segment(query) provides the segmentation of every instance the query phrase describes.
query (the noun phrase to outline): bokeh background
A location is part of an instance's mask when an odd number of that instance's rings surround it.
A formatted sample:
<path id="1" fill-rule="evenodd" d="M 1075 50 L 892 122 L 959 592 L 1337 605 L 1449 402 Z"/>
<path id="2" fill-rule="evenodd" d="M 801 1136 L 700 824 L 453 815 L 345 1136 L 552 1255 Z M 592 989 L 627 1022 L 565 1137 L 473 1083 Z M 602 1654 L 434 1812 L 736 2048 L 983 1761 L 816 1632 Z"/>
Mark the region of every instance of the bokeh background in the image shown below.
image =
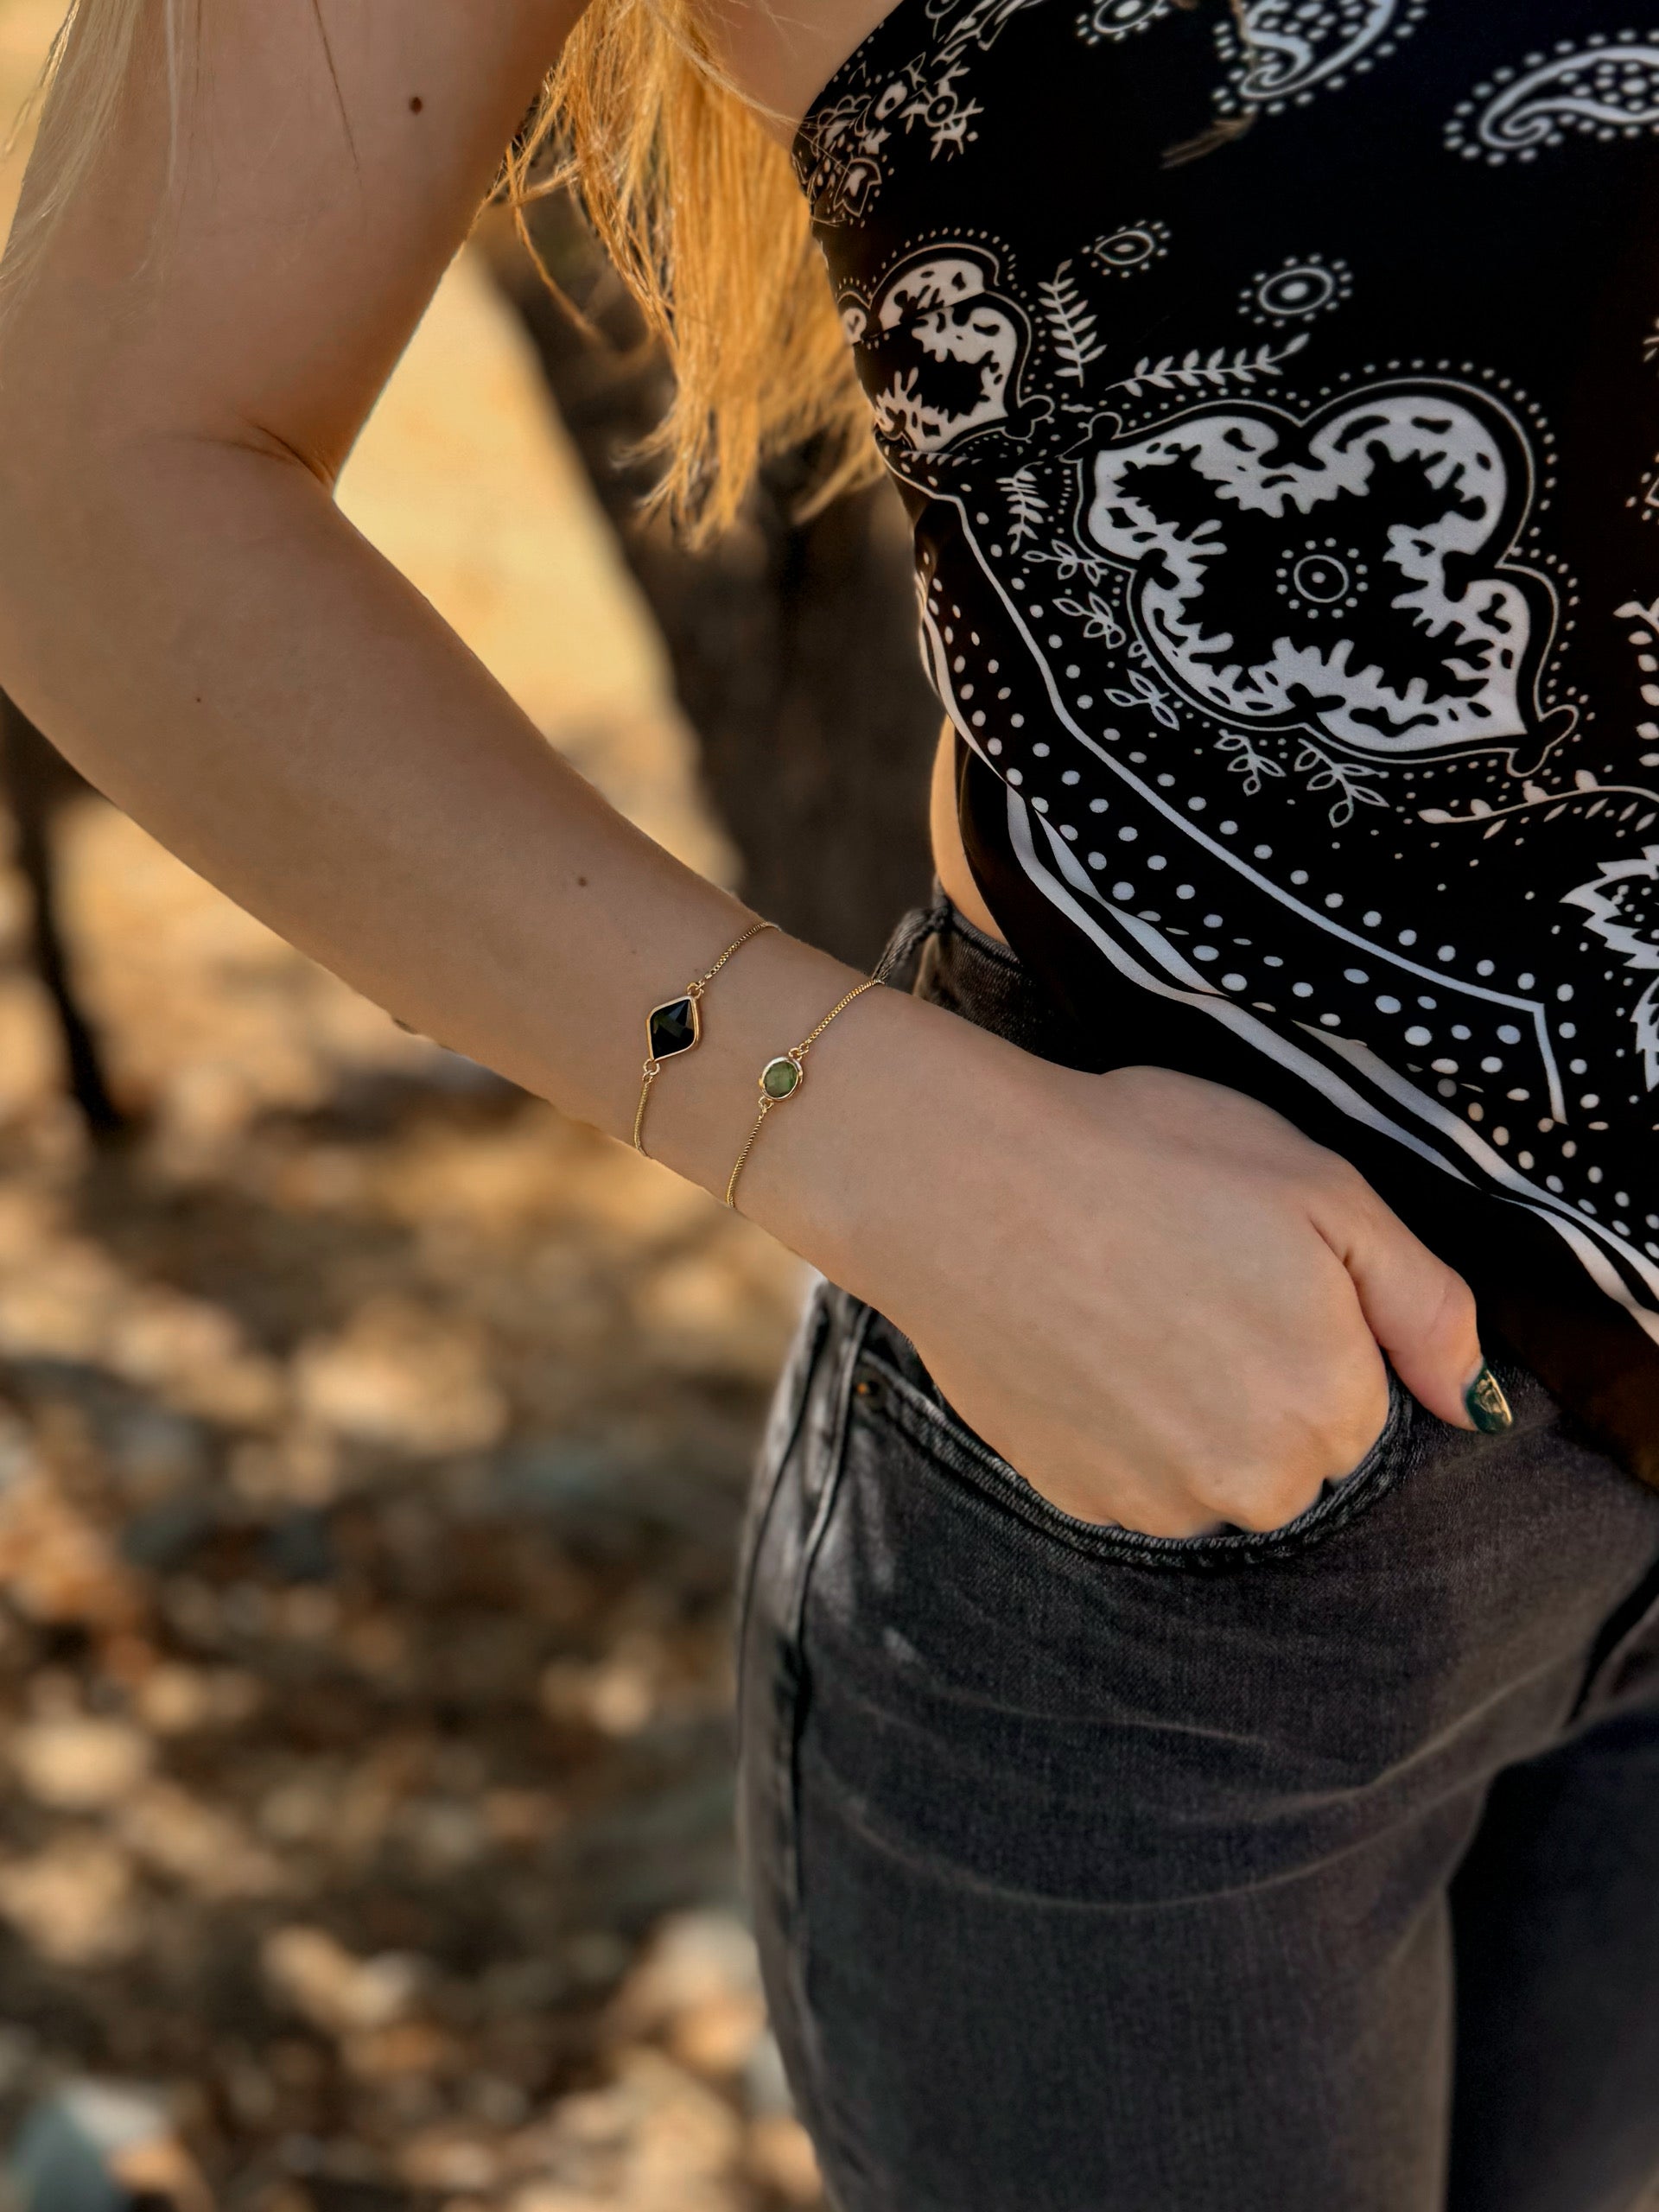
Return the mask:
<path id="1" fill-rule="evenodd" d="M 734 1539 L 753 1441 L 804 1287 L 799 1265 L 739 1217 L 468 1062 L 410 1036 L 220 897 L 85 786 L 6 709 L 0 813 L 0 2149 L 10 2202 L 48 2212 L 172 2205 L 181 2212 L 781 2212 L 819 2199 L 764 2024 L 733 1859 L 729 1640 Z M 660 404 L 663 373 L 568 207 L 539 213 L 540 245 L 608 341 L 587 343 L 493 213 L 449 273 L 347 470 L 343 507 L 440 607 L 581 770 L 678 854 L 848 957 L 864 960 L 927 878 L 921 819 L 932 715 L 914 662 L 901 526 L 881 495 L 795 520 L 810 454 L 776 467 L 733 539 L 696 561 L 638 524 L 628 442 Z M 58 0 L 0 0 L 0 114 L 19 111 L 57 21 Z M 28 130 L 0 170 L 0 217 L 10 215 Z"/>

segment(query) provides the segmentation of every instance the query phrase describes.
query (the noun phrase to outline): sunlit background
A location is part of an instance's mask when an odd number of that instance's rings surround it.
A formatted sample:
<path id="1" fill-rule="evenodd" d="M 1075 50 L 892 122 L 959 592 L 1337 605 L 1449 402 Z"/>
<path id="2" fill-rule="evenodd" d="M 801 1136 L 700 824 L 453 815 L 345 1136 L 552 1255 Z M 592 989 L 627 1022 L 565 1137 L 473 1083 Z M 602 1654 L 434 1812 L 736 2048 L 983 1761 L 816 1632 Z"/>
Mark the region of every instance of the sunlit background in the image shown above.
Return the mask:
<path id="1" fill-rule="evenodd" d="M 766 2037 L 736 1890 L 731 1827 L 728 1622 L 734 1540 L 753 1437 L 802 1288 L 798 1265 L 738 1217 L 470 1065 L 412 1038 L 234 908 L 98 798 L 65 781 L 43 816 L 73 982 L 127 1128 L 98 1145 L 68 1094 L 60 1024 L 44 988 L 23 875 L 0 864 L 0 2148 L 13 2201 L 43 2212 L 105 2212 L 139 2202 L 231 2212 L 775 2212 L 817 2202 L 816 2177 Z M 737 880 L 741 857 L 703 791 L 704 750 L 673 703 L 669 654 L 552 405 L 497 224 L 451 271 L 348 469 L 344 507 L 454 623 L 558 746 L 628 812 L 698 868 Z M 0 111 L 18 110 L 60 10 L 54 0 L 0 0 Z"/>

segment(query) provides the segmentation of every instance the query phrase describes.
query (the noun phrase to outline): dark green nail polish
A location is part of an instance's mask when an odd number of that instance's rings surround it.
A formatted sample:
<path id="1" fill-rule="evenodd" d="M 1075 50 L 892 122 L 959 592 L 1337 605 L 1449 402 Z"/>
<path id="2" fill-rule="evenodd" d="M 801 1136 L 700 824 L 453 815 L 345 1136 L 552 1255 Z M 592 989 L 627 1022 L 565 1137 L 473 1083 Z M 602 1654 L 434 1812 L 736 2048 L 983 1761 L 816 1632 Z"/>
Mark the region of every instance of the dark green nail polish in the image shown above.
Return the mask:
<path id="1" fill-rule="evenodd" d="M 1484 1364 L 1465 1393 L 1465 1404 L 1471 1420 L 1481 1432 L 1492 1434 L 1505 1433 L 1513 1426 L 1514 1416 L 1507 1398 L 1489 1366 Z"/>

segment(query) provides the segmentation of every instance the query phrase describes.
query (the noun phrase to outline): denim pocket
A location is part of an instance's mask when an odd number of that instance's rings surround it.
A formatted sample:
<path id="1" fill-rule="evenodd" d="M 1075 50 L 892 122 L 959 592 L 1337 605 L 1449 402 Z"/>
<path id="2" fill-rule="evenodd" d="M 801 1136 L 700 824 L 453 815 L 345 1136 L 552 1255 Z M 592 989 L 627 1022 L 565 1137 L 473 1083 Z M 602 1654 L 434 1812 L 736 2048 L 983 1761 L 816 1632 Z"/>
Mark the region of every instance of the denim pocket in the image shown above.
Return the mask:
<path id="1" fill-rule="evenodd" d="M 1038 1532 L 1086 1555 L 1149 1566 L 1216 1569 L 1268 1562 L 1298 1555 L 1350 1524 L 1395 1487 L 1410 1465 L 1416 1402 L 1389 1370 L 1388 1410 L 1382 1432 L 1359 1464 L 1345 1476 L 1327 1480 L 1319 1497 L 1290 1522 L 1268 1531 L 1230 1528 L 1191 1537 L 1162 1537 L 1077 1518 L 1052 1503 L 977 1435 L 941 1395 L 908 1342 L 879 1317 L 862 1350 L 855 1384 L 855 1417 L 892 1424 L 937 1467 L 964 1482 Z"/>
<path id="2" fill-rule="evenodd" d="M 799 1778 L 802 1733 L 814 1700 L 805 1651 L 805 1619 L 816 1567 L 840 1491 L 847 1448 L 849 1403 L 868 1311 L 835 1287 L 821 1282 L 814 1290 L 773 1404 L 751 1493 L 739 1574 L 738 1743 L 738 1826 L 741 1859 L 771 2019 L 798 2108 L 819 2145 L 825 2141 L 825 2081 L 806 1989 L 810 1974 L 801 1872 Z"/>
<path id="3" fill-rule="evenodd" d="M 820 1277 L 808 1293 L 786 1361 L 776 1385 L 753 1471 L 739 1545 L 734 1612 L 740 1688 L 745 1643 L 758 1566 L 766 1524 L 787 1464 L 797 1446 L 807 1411 L 813 1380 L 830 1333 L 833 1292 Z"/>

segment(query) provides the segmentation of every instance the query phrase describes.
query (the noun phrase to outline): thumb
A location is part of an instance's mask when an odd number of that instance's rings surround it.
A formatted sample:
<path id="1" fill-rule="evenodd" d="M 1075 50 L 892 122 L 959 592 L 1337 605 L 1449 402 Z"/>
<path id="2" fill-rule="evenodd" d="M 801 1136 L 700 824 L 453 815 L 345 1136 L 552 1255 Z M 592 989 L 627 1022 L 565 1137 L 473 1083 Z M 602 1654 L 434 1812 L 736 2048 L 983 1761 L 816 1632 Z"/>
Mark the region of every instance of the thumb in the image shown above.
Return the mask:
<path id="1" fill-rule="evenodd" d="M 1350 1272 L 1366 1323 L 1404 1384 L 1427 1409 L 1452 1425 L 1495 1434 L 1512 1426 L 1512 1412 L 1481 1351 L 1474 1295 L 1463 1278 L 1436 1256 L 1369 1190 L 1370 1205 L 1337 1222 L 1321 1218 L 1315 1223 Z"/>

